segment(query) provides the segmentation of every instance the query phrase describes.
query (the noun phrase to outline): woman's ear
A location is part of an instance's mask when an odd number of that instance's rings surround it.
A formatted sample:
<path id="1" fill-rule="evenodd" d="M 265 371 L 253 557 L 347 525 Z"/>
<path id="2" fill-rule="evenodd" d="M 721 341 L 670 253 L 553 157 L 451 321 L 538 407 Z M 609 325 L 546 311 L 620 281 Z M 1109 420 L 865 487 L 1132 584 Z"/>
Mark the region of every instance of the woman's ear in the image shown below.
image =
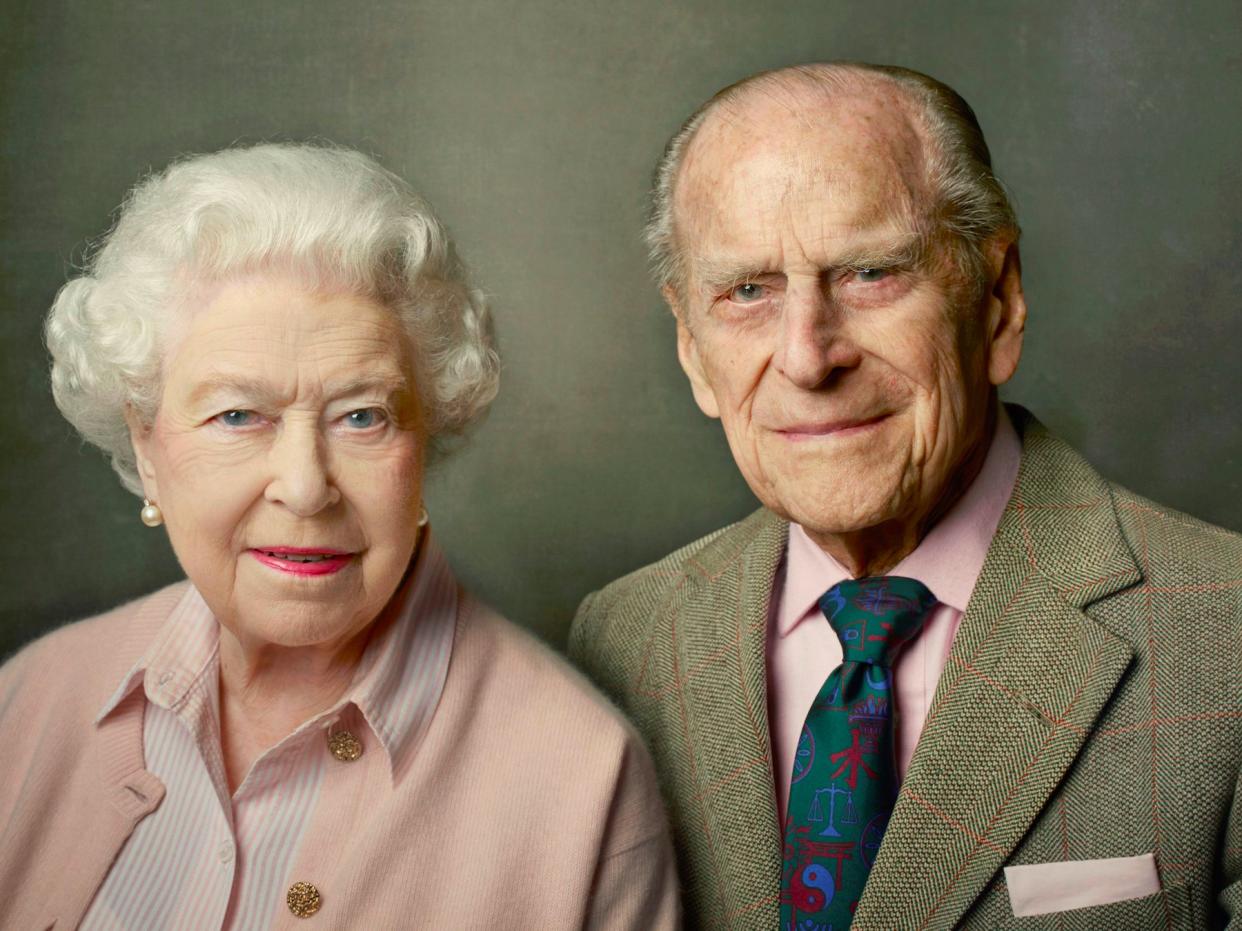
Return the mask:
<path id="1" fill-rule="evenodd" d="M 152 429 L 151 425 L 146 423 L 132 405 L 127 404 L 125 410 L 125 419 L 127 424 L 144 495 L 151 502 L 159 502 L 158 487 L 154 465 L 149 455 Z"/>

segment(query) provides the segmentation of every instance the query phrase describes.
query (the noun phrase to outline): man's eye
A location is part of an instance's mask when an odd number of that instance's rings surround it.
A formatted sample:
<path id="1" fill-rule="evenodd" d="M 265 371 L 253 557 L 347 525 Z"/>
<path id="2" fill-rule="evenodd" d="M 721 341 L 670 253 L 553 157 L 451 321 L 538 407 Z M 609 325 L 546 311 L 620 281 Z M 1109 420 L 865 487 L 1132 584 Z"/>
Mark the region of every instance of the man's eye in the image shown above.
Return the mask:
<path id="1" fill-rule="evenodd" d="M 376 408 L 354 410 L 345 416 L 345 421 L 348 426 L 354 429 L 366 429 L 383 423 L 385 419 L 383 412 Z"/>
<path id="2" fill-rule="evenodd" d="M 879 282 L 889 276 L 889 270 L 881 268 L 860 268 L 855 270 L 855 274 L 858 280 L 865 283 Z"/>
<path id="3" fill-rule="evenodd" d="M 732 289 L 729 294 L 729 299 L 737 303 L 751 303 L 759 300 L 766 296 L 766 288 L 763 286 L 754 282 L 748 282 L 737 286 Z"/>
<path id="4" fill-rule="evenodd" d="M 215 419 L 224 426 L 229 427 L 243 427 L 252 425 L 258 420 L 258 416 L 254 411 L 246 410 L 230 410 L 218 415 Z"/>

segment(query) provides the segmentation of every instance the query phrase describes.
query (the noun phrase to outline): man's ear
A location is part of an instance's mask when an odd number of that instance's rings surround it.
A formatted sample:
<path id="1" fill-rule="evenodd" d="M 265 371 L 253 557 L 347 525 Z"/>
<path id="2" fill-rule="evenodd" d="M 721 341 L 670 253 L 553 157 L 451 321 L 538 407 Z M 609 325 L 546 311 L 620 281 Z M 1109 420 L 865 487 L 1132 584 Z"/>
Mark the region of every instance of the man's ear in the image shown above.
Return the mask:
<path id="1" fill-rule="evenodd" d="M 145 423 L 132 406 L 126 405 L 125 416 L 145 498 L 158 504 L 159 496 L 154 466 L 149 455 L 151 440 L 151 426 Z"/>
<path id="2" fill-rule="evenodd" d="M 1021 277 L 1021 261 L 1017 242 L 1007 237 L 994 239 L 987 247 L 988 274 L 988 289 L 985 300 L 988 378 L 991 384 L 997 386 L 1007 382 L 1016 372 L 1022 351 L 1027 312 Z"/>
<path id="3" fill-rule="evenodd" d="M 687 308 L 674 288 L 670 285 L 665 285 L 661 291 L 676 320 L 678 359 L 690 382 L 695 401 L 705 415 L 712 418 L 720 418 L 719 407 L 702 365 L 696 340 L 687 323 Z"/>

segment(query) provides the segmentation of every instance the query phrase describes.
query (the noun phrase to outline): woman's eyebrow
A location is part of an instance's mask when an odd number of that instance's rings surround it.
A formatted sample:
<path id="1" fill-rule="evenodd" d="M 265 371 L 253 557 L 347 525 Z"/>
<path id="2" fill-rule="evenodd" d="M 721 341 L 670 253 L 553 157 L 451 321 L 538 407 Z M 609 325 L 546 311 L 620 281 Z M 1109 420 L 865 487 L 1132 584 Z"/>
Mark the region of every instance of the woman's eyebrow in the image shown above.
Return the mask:
<path id="1" fill-rule="evenodd" d="M 285 399 L 283 393 L 278 391 L 266 381 L 245 376 L 223 374 L 209 377 L 199 383 L 190 394 L 190 403 L 199 403 L 220 395 L 245 397 L 274 405 Z M 394 371 L 357 376 L 329 386 L 324 396 L 332 399 L 367 393 L 375 393 L 388 397 L 405 390 L 409 382 L 400 372 Z"/>
<path id="2" fill-rule="evenodd" d="M 338 398 L 367 393 L 379 394 L 386 397 L 399 393 L 408 387 L 408 379 L 400 373 L 395 371 L 372 374 L 355 377 L 341 383 L 332 385 L 326 396 L 330 398 Z"/>
<path id="3" fill-rule="evenodd" d="M 198 383 L 190 394 L 189 399 L 191 403 L 195 403 L 208 400 L 219 395 L 241 396 L 249 399 L 257 399 L 261 401 L 271 401 L 277 397 L 277 393 L 270 384 L 262 380 L 238 375 L 218 374 L 206 378 Z"/>

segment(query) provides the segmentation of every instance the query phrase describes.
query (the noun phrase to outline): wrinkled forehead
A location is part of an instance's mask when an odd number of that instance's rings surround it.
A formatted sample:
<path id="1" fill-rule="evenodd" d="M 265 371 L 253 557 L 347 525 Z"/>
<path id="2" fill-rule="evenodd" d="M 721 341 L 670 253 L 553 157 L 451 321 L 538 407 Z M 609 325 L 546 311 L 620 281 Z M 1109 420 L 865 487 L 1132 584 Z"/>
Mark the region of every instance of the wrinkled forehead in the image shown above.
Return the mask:
<path id="1" fill-rule="evenodd" d="M 689 252 L 703 235 L 718 236 L 779 223 L 785 217 L 812 216 L 827 225 L 829 234 L 885 225 L 910 227 L 919 221 L 932 205 L 925 164 L 923 134 L 899 90 L 871 87 L 842 93 L 754 91 L 737 101 L 722 102 L 706 119 L 687 149 L 675 190 L 675 223 Z"/>
<path id="2" fill-rule="evenodd" d="M 166 378 L 174 360 L 199 362 L 212 353 L 236 351 L 240 358 L 267 370 L 295 364 L 304 357 L 370 359 L 392 362 L 403 372 L 414 372 L 413 349 L 398 313 L 372 297 L 323 277 L 314 278 L 280 266 L 214 278 L 186 278 L 186 288 L 170 311 L 161 332 L 162 368 Z"/>

